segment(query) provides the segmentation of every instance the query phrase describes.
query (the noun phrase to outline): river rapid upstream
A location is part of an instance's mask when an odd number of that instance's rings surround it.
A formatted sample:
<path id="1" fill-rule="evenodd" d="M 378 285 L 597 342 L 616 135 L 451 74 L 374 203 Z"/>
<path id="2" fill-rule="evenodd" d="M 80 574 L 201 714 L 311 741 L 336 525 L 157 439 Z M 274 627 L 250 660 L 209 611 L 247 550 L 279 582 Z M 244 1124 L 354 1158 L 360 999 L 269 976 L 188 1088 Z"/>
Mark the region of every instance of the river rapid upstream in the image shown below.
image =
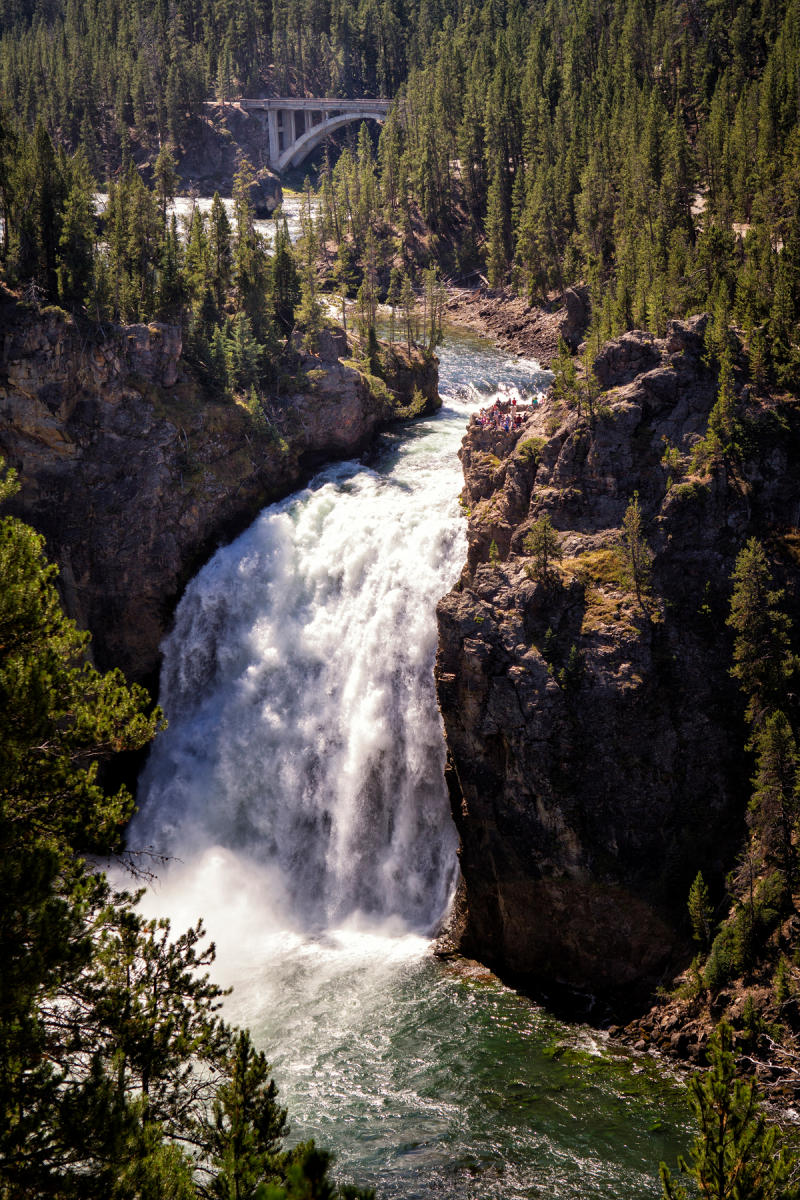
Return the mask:
<path id="1" fill-rule="evenodd" d="M 147 913 L 171 916 L 176 931 L 202 917 L 217 947 L 216 980 L 235 989 L 225 1004 L 228 1019 L 248 1026 L 269 1058 L 297 1140 L 313 1136 L 337 1154 L 337 1175 L 396 1198 L 629 1198 L 659 1195 L 658 1164 L 686 1146 L 685 1110 L 678 1090 L 649 1058 L 617 1050 L 587 1028 L 565 1026 L 476 967 L 441 963 L 430 952 L 455 887 L 457 842 L 443 781 L 444 747 L 432 676 L 436 647 L 435 602 L 455 583 L 466 556 L 465 520 L 457 501 L 462 482 L 457 452 L 469 414 L 503 393 L 533 399 L 548 379 L 534 362 L 514 359 L 456 330 L 440 349 L 441 412 L 383 437 L 368 461 L 337 463 L 318 474 L 306 489 L 265 510 L 238 540 L 219 551 L 187 588 L 165 647 L 161 697 L 170 725 L 153 748 L 141 781 L 131 845 L 152 847 L 173 857 L 143 901 Z"/>

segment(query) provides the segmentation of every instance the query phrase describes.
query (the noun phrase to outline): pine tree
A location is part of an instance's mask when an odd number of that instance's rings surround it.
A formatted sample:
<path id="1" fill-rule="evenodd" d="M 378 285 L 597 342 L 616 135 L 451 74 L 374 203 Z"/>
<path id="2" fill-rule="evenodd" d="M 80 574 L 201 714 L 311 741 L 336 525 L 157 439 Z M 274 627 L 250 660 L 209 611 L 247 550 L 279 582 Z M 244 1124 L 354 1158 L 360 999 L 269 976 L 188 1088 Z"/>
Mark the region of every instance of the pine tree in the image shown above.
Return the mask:
<path id="1" fill-rule="evenodd" d="M 12 219 L 12 210 L 14 195 L 12 184 L 13 166 L 16 160 L 19 140 L 10 115 L 3 105 L 0 105 L 0 219 L 2 223 L 2 238 L 0 242 L 0 263 L 4 263 L 8 254 L 10 233 L 9 224 Z"/>
<path id="2" fill-rule="evenodd" d="M 277 1183 L 283 1176 L 284 1155 L 279 1153 L 287 1130 L 287 1113 L 277 1102 L 277 1090 L 269 1074 L 269 1067 L 263 1052 L 256 1051 L 247 1032 L 240 1031 L 231 1052 L 226 1079 L 217 1087 L 211 1118 L 207 1123 L 205 1136 L 216 1173 L 211 1194 L 221 1200 L 243 1200 L 254 1196 L 259 1185 L 269 1182 Z"/>
<path id="3" fill-rule="evenodd" d="M 708 950 L 711 939 L 711 908 L 708 890 L 701 872 L 698 872 L 689 891 L 688 906 L 694 940 L 700 944 L 703 949 Z"/>
<path id="4" fill-rule="evenodd" d="M 163 223 L 166 227 L 167 208 L 174 198 L 179 178 L 177 174 L 175 161 L 167 146 L 162 146 L 156 159 L 153 170 L 153 176 L 156 194 Z"/>
<path id="5" fill-rule="evenodd" d="M 249 319 L 241 312 L 226 321 L 226 357 L 228 364 L 228 381 L 237 391 L 246 392 L 259 380 L 262 372 L 262 349 L 253 334 Z"/>
<path id="6" fill-rule="evenodd" d="M 503 284 L 507 268 L 507 253 L 505 239 L 505 221 L 503 207 L 503 193 L 500 173 L 496 172 L 489 186 L 486 231 L 488 244 L 487 255 L 487 274 L 490 287 L 497 288 Z"/>
<path id="7" fill-rule="evenodd" d="M 756 735 L 755 744 L 757 764 L 750 807 L 750 823 L 759 842 L 766 862 L 779 868 L 791 893 L 797 874 L 797 850 L 795 844 L 795 835 L 800 815 L 800 757 L 790 725 L 784 713 L 779 711 L 769 715 Z"/>
<path id="8" fill-rule="evenodd" d="M 314 224 L 311 202 L 311 189 L 310 180 L 306 177 L 306 199 L 301 213 L 302 241 L 302 262 L 300 300 L 297 317 L 304 330 L 303 345 L 311 353 L 316 352 L 318 336 L 323 326 L 324 315 L 322 306 L 318 298 L 317 275 L 317 261 L 318 241 Z"/>
<path id="9" fill-rule="evenodd" d="M 233 273 L 239 304 L 250 320 L 255 338 L 260 339 L 266 335 L 270 317 L 269 310 L 269 267 L 262 237 L 255 229 L 254 212 L 251 193 L 255 177 L 251 163 L 245 158 L 235 176 L 233 192 L 236 233 Z"/>
<path id="10" fill-rule="evenodd" d="M 174 213 L 163 242 L 160 261 L 156 297 L 156 311 L 160 319 L 175 322 L 179 320 L 187 298 L 183 272 L 183 255 L 177 228 L 177 220 Z"/>
<path id="11" fill-rule="evenodd" d="M 552 366 L 554 377 L 551 387 L 551 394 L 558 401 L 570 409 L 576 408 L 579 418 L 582 414 L 582 396 L 578 381 L 575 360 L 563 338 L 559 338 L 557 355 L 553 361 Z"/>
<path id="12" fill-rule="evenodd" d="M 748 699 L 746 717 L 753 731 L 757 732 L 770 714 L 781 708 L 785 699 L 787 682 L 795 668 L 795 660 L 789 650 L 790 620 L 782 608 L 784 596 L 782 590 L 773 588 L 771 573 L 763 547 L 756 538 L 751 538 L 738 556 L 732 578 L 734 585 L 727 623 L 735 635 L 732 673 Z"/>
<path id="13" fill-rule="evenodd" d="M 233 74 L 231 45 L 230 40 L 226 38 L 219 55 L 218 61 L 216 85 L 216 92 L 219 102 L 224 106 L 227 100 L 232 96 L 232 82 Z"/>
<path id="14" fill-rule="evenodd" d="M 660 1164 L 664 1200 L 757 1200 L 796 1200 L 800 1193 L 796 1178 L 797 1156 L 788 1153 L 778 1128 L 769 1126 L 759 1107 L 759 1095 L 754 1081 L 744 1082 L 736 1077 L 733 1049 L 733 1035 L 730 1026 L 723 1021 L 716 1030 L 709 1047 L 711 1068 L 707 1074 L 694 1076 L 688 1085 L 689 1103 L 700 1128 L 688 1157 L 678 1159 L 680 1171 L 690 1181 L 688 1187 L 674 1181 L 666 1164 Z"/>
<path id="15" fill-rule="evenodd" d="M 154 196 L 145 186 L 132 161 L 121 180 L 110 187 L 106 215 L 109 272 L 113 294 L 114 316 L 123 321 L 150 319 L 154 308 L 157 285 L 157 266 L 165 232 Z"/>
<path id="16" fill-rule="evenodd" d="M 424 303 L 425 309 L 424 324 L 425 328 L 424 339 L 425 352 L 430 356 L 443 339 L 442 322 L 447 295 L 444 287 L 440 281 L 437 268 L 433 266 L 423 272 L 424 288 Z"/>
<path id="17" fill-rule="evenodd" d="M 389 287 L 387 292 L 386 303 L 390 310 L 390 319 L 389 340 L 390 344 L 394 344 L 395 334 L 396 311 L 401 302 L 402 286 L 402 277 L 400 271 L 394 266 L 391 271 Z"/>
<path id="18" fill-rule="evenodd" d="M 186 1111 L 190 1103 L 196 1110 L 213 1095 L 215 1076 L 230 1048 L 231 1032 L 219 1016 L 223 991 L 209 980 L 207 969 L 214 961 L 214 943 L 206 943 L 202 922 L 173 939 L 167 919 L 147 920 L 125 905 L 111 904 L 96 917 L 94 932 L 96 947 L 91 966 L 75 989 L 82 1000 L 72 1032 L 73 1044 L 101 1061 L 114 1079 L 115 1089 L 140 1101 L 139 1119 L 159 1125 L 168 1136 L 179 1137 L 187 1128 Z M 202 1068 L 205 1079 L 194 1078 Z"/>
<path id="19" fill-rule="evenodd" d="M 637 492 L 635 492 L 626 509 L 623 519 L 620 541 L 623 557 L 625 577 L 629 586 L 634 590 L 637 600 L 645 615 L 649 617 L 648 597 L 650 590 L 651 566 L 653 555 L 645 537 L 643 518 Z"/>
<path id="20" fill-rule="evenodd" d="M 295 310 L 300 298 L 300 283 L 289 237 L 287 224 L 285 218 L 280 222 L 276 221 L 273 256 L 270 266 L 270 284 L 277 327 L 287 334 L 293 327 Z"/>
<path id="21" fill-rule="evenodd" d="M 85 304 L 90 292 L 93 269 L 95 230 L 93 195 L 95 184 L 91 176 L 86 155 L 79 148 L 68 167 L 69 182 L 61 218 L 61 227 L 57 255 L 58 299 L 69 308 L 81 307 Z"/>
<path id="22" fill-rule="evenodd" d="M 553 526 L 549 514 L 545 514 L 536 521 L 523 541 L 523 551 L 532 557 L 531 576 L 541 582 L 546 582 L 552 579 L 554 575 L 553 564 L 561 561 L 563 554 L 560 538 Z"/>
<path id="23" fill-rule="evenodd" d="M 113 751 L 140 748 L 151 739 L 160 722 L 160 713 L 147 714 L 148 697 L 141 688 L 127 688 L 119 671 L 102 676 L 85 662 L 87 639 L 62 613 L 54 582 L 55 570 L 44 559 L 42 539 L 20 521 L 4 516 L 0 525 L 0 754 L 0 1161 L 3 1178 L 19 1192 L 32 1195 L 59 1179 L 63 1146 L 61 1123 L 69 1038 L 64 1039 L 63 1008 L 48 1019 L 47 1002 L 84 979 L 94 951 L 87 916 L 102 907 L 109 893 L 105 880 L 88 869 L 80 854 L 108 852 L 119 847 L 122 830 L 134 803 L 124 788 L 109 795 L 98 782 L 98 762 Z M 0 502 L 14 493 L 16 480 L 0 466 Z"/>
<path id="24" fill-rule="evenodd" d="M 34 131 L 33 144 L 34 192 L 25 200 L 31 209 L 37 256 L 37 279 L 48 297 L 54 298 L 57 294 L 57 249 L 60 236 L 60 215 L 63 192 L 63 184 L 52 142 L 42 123 L 38 122 Z"/>
<path id="25" fill-rule="evenodd" d="M 224 306 L 226 295 L 231 283 L 231 275 L 233 259 L 232 250 L 232 231 L 225 206 L 220 198 L 219 193 L 215 191 L 209 216 L 208 229 L 208 252 L 210 276 L 209 281 L 214 294 L 217 306 L 220 312 Z"/>
<path id="26" fill-rule="evenodd" d="M 731 352 L 727 342 L 727 327 L 724 344 L 719 352 L 719 379 L 717 397 L 709 415 L 708 428 L 704 439 L 698 443 L 693 454 L 693 464 L 695 468 L 723 466 L 727 469 L 735 461 L 741 457 L 741 445 L 742 431 L 737 409 L 737 403 L 733 385 L 733 372 Z"/>
<path id="27" fill-rule="evenodd" d="M 189 219 L 184 256 L 184 274 L 187 287 L 195 303 L 202 297 L 207 287 L 210 291 L 210 278 L 211 270 L 208 238 L 205 217 L 197 204 L 193 204 Z"/>
<path id="28" fill-rule="evenodd" d="M 400 296 L 400 300 L 406 334 L 407 347 L 410 355 L 415 338 L 415 323 L 416 299 L 412 284 L 408 275 L 404 273 L 402 277 Z"/>

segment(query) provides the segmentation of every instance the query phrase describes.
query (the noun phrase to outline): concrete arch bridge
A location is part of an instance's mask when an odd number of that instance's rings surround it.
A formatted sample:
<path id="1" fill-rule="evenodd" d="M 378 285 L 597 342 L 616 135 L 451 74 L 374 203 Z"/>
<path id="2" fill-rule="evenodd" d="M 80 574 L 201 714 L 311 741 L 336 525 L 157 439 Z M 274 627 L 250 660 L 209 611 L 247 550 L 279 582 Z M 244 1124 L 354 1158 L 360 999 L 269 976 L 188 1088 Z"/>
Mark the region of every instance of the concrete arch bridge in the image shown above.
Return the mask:
<path id="1" fill-rule="evenodd" d="M 255 100 L 242 99 L 238 102 L 242 109 L 263 121 L 268 148 L 267 158 L 270 167 L 278 173 L 298 165 L 332 132 L 348 123 L 370 119 L 384 123 L 392 102 L 387 99 L 357 100 L 270 98 Z"/>

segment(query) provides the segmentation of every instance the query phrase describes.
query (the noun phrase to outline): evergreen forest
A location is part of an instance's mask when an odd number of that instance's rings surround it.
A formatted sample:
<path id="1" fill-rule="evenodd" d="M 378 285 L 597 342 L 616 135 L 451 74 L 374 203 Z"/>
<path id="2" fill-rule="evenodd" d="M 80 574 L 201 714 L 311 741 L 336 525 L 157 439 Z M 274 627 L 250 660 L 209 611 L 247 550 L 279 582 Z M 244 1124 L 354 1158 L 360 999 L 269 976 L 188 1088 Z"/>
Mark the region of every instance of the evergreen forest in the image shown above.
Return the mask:
<path id="1" fill-rule="evenodd" d="M 132 149 L 152 169 L 163 146 L 178 157 L 202 117 L 204 100 L 245 94 L 388 95 L 398 102 L 381 132 L 367 224 L 384 243 L 390 231 L 409 266 L 435 261 L 451 279 L 480 268 L 491 286 L 507 285 L 537 304 L 581 281 L 590 288 L 595 332 L 601 339 L 635 326 L 662 332 L 667 319 L 705 309 L 743 331 L 757 373 L 784 387 L 797 386 L 800 276 L 798 77 L 800 14 L 796 0 L 663 2 L 590 0 L 579 3 L 382 3 L 207 3 L 202 6 L 156 4 L 5 2 L 0 12 L 0 94 L 6 106 L 4 138 L 32 136 L 37 126 L 66 154 L 83 148 L 81 171 L 100 179 L 121 173 Z M 6 157 L 0 187 L 8 243 L 14 232 L 15 196 L 48 187 L 44 177 L 17 179 Z M 344 232 L 339 211 L 328 223 L 366 274 L 365 222 L 355 219 Z M 340 168 L 340 190 L 348 193 L 344 208 L 365 209 Z M 390 285 L 388 268 L 379 279 L 383 295 Z"/>

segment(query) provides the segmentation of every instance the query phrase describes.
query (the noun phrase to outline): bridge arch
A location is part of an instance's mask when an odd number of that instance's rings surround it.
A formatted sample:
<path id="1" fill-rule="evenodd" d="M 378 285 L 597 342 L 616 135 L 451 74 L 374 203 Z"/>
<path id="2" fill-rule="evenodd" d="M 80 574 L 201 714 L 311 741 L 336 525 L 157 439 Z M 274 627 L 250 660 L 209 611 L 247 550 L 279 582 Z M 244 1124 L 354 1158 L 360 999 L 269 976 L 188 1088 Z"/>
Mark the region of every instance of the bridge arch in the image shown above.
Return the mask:
<path id="1" fill-rule="evenodd" d="M 350 123 L 372 120 L 382 124 L 386 119 L 386 112 L 376 111 L 370 112 L 366 111 L 352 112 L 344 112 L 335 116 L 326 117 L 320 124 L 313 126 L 302 135 L 279 156 L 277 166 L 281 172 L 288 167 L 296 167 L 319 145 L 323 142 L 328 134 Z"/>
<path id="2" fill-rule="evenodd" d="M 324 140 L 328 134 L 349 123 L 370 119 L 382 124 L 386 119 L 392 102 L 386 98 L 372 99 L 341 100 L 329 98 L 288 98 L 273 97 L 258 100 L 242 99 L 237 103 L 245 113 L 253 115 L 264 124 L 268 150 L 269 165 L 278 172 L 297 165 Z"/>

